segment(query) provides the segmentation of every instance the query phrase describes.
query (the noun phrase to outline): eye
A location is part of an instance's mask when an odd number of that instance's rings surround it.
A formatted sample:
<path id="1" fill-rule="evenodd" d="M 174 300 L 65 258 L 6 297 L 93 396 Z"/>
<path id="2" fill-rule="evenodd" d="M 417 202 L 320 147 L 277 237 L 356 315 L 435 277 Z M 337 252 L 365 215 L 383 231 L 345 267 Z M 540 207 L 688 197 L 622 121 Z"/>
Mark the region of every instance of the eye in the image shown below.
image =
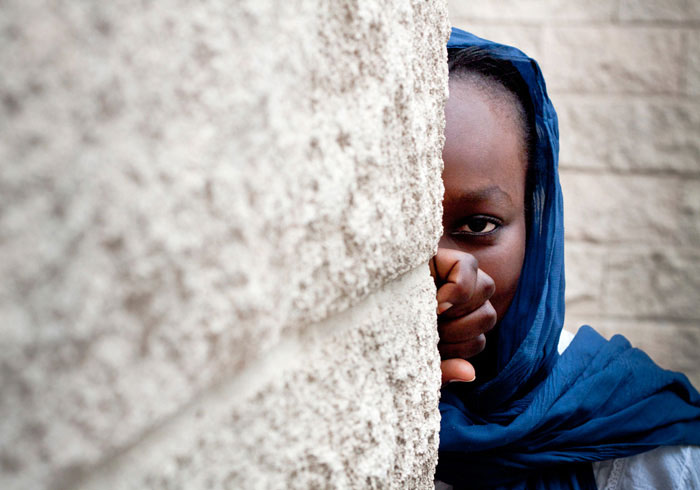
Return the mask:
<path id="1" fill-rule="evenodd" d="M 501 221 L 494 217 L 481 215 L 469 216 L 460 227 L 455 230 L 455 234 L 476 235 L 487 235 L 497 230 L 501 225 Z"/>

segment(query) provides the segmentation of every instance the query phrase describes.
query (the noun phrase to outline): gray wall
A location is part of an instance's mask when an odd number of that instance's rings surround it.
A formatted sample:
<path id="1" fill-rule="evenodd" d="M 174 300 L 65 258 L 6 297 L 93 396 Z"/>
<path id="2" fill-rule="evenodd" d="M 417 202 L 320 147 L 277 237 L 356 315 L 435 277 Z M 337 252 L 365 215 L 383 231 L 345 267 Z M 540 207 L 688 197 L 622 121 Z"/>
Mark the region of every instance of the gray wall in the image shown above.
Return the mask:
<path id="1" fill-rule="evenodd" d="M 431 487 L 438 439 L 439 359 L 436 346 L 434 286 L 426 264 L 440 236 L 443 105 L 446 93 L 445 42 L 449 31 L 445 5 L 442 1 L 209 1 L 10 2 L 0 4 L 0 277 L 0 485 L 3 489 L 74 488 L 224 488 Z"/>
<path id="2" fill-rule="evenodd" d="M 583 323 L 590 324 L 606 335 L 623 332 L 634 344 L 645 349 L 660 365 L 685 372 L 700 387 L 700 0 L 511 0 L 454 0 L 449 3 L 451 23 L 488 38 L 515 45 L 539 60 L 561 120 L 561 174 L 566 212 L 567 328 L 574 331 Z"/>

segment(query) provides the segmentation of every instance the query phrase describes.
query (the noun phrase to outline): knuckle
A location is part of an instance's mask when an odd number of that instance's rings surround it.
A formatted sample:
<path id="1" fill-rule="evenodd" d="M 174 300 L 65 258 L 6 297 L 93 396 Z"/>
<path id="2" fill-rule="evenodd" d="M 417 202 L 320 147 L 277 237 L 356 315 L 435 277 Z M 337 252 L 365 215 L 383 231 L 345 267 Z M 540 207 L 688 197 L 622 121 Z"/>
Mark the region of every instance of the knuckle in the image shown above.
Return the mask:
<path id="1" fill-rule="evenodd" d="M 471 284 L 465 281 L 467 280 L 463 280 L 456 284 L 456 289 L 459 296 L 465 300 L 469 300 L 474 293 L 474 289 Z"/>
<path id="2" fill-rule="evenodd" d="M 484 288 L 489 297 L 490 297 L 495 293 L 496 289 L 495 283 L 493 279 L 488 275 L 484 273 L 485 278 Z"/>
<path id="3" fill-rule="evenodd" d="M 485 304 L 485 316 L 486 320 L 485 320 L 488 324 L 488 330 L 490 330 L 496 325 L 498 318 L 497 312 L 491 302 L 487 301 Z"/>
<path id="4" fill-rule="evenodd" d="M 477 258 L 473 255 L 471 254 L 465 253 L 462 259 L 462 261 L 465 265 L 474 270 L 478 270 L 479 263 Z"/>
<path id="5" fill-rule="evenodd" d="M 464 357 L 467 358 L 471 357 L 481 352 L 485 349 L 486 343 L 486 339 L 484 334 L 481 334 L 466 344 L 463 354 Z"/>
<path id="6" fill-rule="evenodd" d="M 482 306 L 479 311 L 479 319 L 478 323 L 479 331 L 482 334 L 492 329 L 495 325 L 497 321 L 497 314 L 493 306 L 490 301 L 486 301 Z"/>
<path id="7" fill-rule="evenodd" d="M 474 267 L 470 264 L 462 265 L 459 269 L 459 274 L 457 283 L 462 293 L 466 293 L 469 297 L 479 288 L 479 271 L 478 267 Z"/>

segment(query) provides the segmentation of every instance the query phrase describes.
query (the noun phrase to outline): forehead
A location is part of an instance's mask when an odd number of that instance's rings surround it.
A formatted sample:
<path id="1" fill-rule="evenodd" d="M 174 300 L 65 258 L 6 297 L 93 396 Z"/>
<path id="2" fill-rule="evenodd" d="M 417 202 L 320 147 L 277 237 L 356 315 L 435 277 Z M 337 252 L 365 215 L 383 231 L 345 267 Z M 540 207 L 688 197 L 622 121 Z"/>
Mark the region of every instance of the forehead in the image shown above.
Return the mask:
<path id="1" fill-rule="evenodd" d="M 450 81 L 450 94 L 445 111 L 446 122 L 443 155 L 445 166 L 443 176 L 447 200 L 451 193 L 458 192 L 462 193 L 496 186 L 503 190 L 514 202 L 524 202 L 526 170 L 527 164 L 525 143 L 516 108 L 506 99 L 494 94 L 489 94 L 483 86 L 478 87 L 471 83 L 458 79 Z"/>

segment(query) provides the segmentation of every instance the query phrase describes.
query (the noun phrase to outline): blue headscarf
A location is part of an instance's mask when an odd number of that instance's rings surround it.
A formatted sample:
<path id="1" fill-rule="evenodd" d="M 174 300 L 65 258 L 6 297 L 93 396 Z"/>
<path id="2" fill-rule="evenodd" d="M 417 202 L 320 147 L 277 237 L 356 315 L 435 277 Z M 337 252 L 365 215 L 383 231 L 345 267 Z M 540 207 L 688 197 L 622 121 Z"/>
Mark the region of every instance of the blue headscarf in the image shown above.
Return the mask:
<path id="1" fill-rule="evenodd" d="M 493 57 L 510 61 L 528 86 L 536 128 L 534 147 L 535 184 L 529 205 L 531 209 L 525 258 L 517 291 L 508 311 L 497 327 L 498 343 L 491 347 L 496 376 L 475 384 L 453 383 L 443 389 L 440 407 L 442 417 L 439 460 L 436 477 L 457 487 L 478 488 L 596 488 L 590 462 L 633 455 L 663 445 L 700 444 L 700 396 L 683 374 L 660 369 L 644 352 L 631 346 L 623 336 L 614 336 L 609 342 L 587 326 L 581 327 L 571 344 L 561 356 L 556 352 L 564 318 L 564 252 L 562 195 L 558 177 L 558 126 L 556 113 L 547 95 L 544 79 L 536 62 L 515 48 L 494 43 L 453 28 L 447 48 L 482 47 Z"/>

